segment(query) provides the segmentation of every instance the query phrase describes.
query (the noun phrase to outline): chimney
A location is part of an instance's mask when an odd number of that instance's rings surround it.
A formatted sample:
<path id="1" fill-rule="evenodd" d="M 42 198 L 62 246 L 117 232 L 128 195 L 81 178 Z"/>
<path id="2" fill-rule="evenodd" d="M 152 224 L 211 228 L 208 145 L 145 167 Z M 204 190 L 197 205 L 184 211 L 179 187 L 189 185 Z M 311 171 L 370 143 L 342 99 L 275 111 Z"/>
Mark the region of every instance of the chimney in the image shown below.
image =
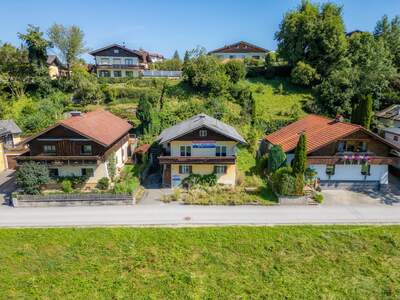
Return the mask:
<path id="1" fill-rule="evenodd" d="M 81 116 L 81 112 L 79 111 L 71 111 L 70 114 L 71 117 Z"/>
<path id="2" fill-rule="evenodd" d="M 335 118 L 335 122 L 343 122 L 344 119 L 342 115 L 338 114 L 337 114 Z"/>

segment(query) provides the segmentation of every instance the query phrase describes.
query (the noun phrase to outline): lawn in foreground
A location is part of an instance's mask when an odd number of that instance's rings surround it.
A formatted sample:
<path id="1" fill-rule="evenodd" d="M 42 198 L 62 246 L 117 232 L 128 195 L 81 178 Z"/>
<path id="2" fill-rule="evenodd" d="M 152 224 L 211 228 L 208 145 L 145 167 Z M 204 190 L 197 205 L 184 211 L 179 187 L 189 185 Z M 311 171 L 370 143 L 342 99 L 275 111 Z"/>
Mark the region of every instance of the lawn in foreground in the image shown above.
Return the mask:
<path id="1" fill-rule="evenodd" d="M 285 297 L 292 299 L 398 299 L 400 295 L 400 227 L 337 226 L 321 227 L 248 227 L 192 228 L 169 229 L 163 228 L 51 229 L 0 229 L 0 299 L 210 299 L 281 299 Z"/>

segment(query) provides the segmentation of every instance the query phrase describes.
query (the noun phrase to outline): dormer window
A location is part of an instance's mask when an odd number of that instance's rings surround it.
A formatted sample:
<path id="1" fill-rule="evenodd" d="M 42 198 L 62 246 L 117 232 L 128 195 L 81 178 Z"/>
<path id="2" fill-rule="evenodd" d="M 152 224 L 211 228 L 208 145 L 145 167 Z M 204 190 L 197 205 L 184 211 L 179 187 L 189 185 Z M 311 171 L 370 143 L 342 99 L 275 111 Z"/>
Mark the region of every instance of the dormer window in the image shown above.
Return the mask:
<path id="1" fill-rule="evenodd" d="M 199 136 L 202 137 L 207 137 L 207 130 L 200 130 L 199 132 Z"/>

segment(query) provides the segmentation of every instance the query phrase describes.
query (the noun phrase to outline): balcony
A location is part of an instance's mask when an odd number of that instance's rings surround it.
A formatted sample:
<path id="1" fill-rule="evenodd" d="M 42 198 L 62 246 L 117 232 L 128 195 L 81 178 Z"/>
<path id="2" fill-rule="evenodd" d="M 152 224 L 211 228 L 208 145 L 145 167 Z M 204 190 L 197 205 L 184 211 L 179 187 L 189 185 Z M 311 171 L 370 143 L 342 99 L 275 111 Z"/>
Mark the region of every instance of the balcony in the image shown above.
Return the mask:
<path id="1" fill-rule="evenodd" d="M 204 157 L 184 156 L 160 156 L 159 159 L 160 164 L 228 164 L 235 164 L 236 162 L 236 157 L 234 156 L 216 157 L 217 156 L 209 157 Z"/>
<path id="2" fill-rule="evenodd" d="M 99 64 L 95 67 L 100 70 L 105 69 L 138 69 L 143 65 L 141 64 Z"/>

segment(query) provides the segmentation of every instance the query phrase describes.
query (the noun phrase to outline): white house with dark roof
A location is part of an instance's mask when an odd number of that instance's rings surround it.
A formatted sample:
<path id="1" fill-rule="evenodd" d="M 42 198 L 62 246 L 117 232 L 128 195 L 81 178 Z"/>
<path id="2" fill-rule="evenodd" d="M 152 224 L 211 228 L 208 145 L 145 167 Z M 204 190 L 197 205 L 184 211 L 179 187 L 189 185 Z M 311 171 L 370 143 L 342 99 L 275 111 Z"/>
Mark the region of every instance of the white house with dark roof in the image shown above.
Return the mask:
<path id="1" fill-rule="evenodd" d="M 254 45 L 244 41 L 239 42 L 222 47 L 209 52 L 208 55 L 212 55 L 224 60 L 227 59 L 241 59 L 248 58 L 259 59 L 263 60 L 269 51 L 261 47 Z"/>
<path id="2" fill-rule="evenodd" d="M 169 187 L 176 187 L 181 185 L 183 179 L 192 174 L 198 174 L 203 175 L 215 173 L 219 184 L 235 185 L 236 177 L 236 159 L 237 143 L 245 144 L 246 142 L 240 134 L 233 127 L 222 122 L 205 114 L 198 114 L 189 119 L 175 125 L 162 131 L 158 138 L 158 142 L 162 147 L 163 151 L 162 155 L 158 158 L 162 168 L 162 173 L 163 185 Z"/>

